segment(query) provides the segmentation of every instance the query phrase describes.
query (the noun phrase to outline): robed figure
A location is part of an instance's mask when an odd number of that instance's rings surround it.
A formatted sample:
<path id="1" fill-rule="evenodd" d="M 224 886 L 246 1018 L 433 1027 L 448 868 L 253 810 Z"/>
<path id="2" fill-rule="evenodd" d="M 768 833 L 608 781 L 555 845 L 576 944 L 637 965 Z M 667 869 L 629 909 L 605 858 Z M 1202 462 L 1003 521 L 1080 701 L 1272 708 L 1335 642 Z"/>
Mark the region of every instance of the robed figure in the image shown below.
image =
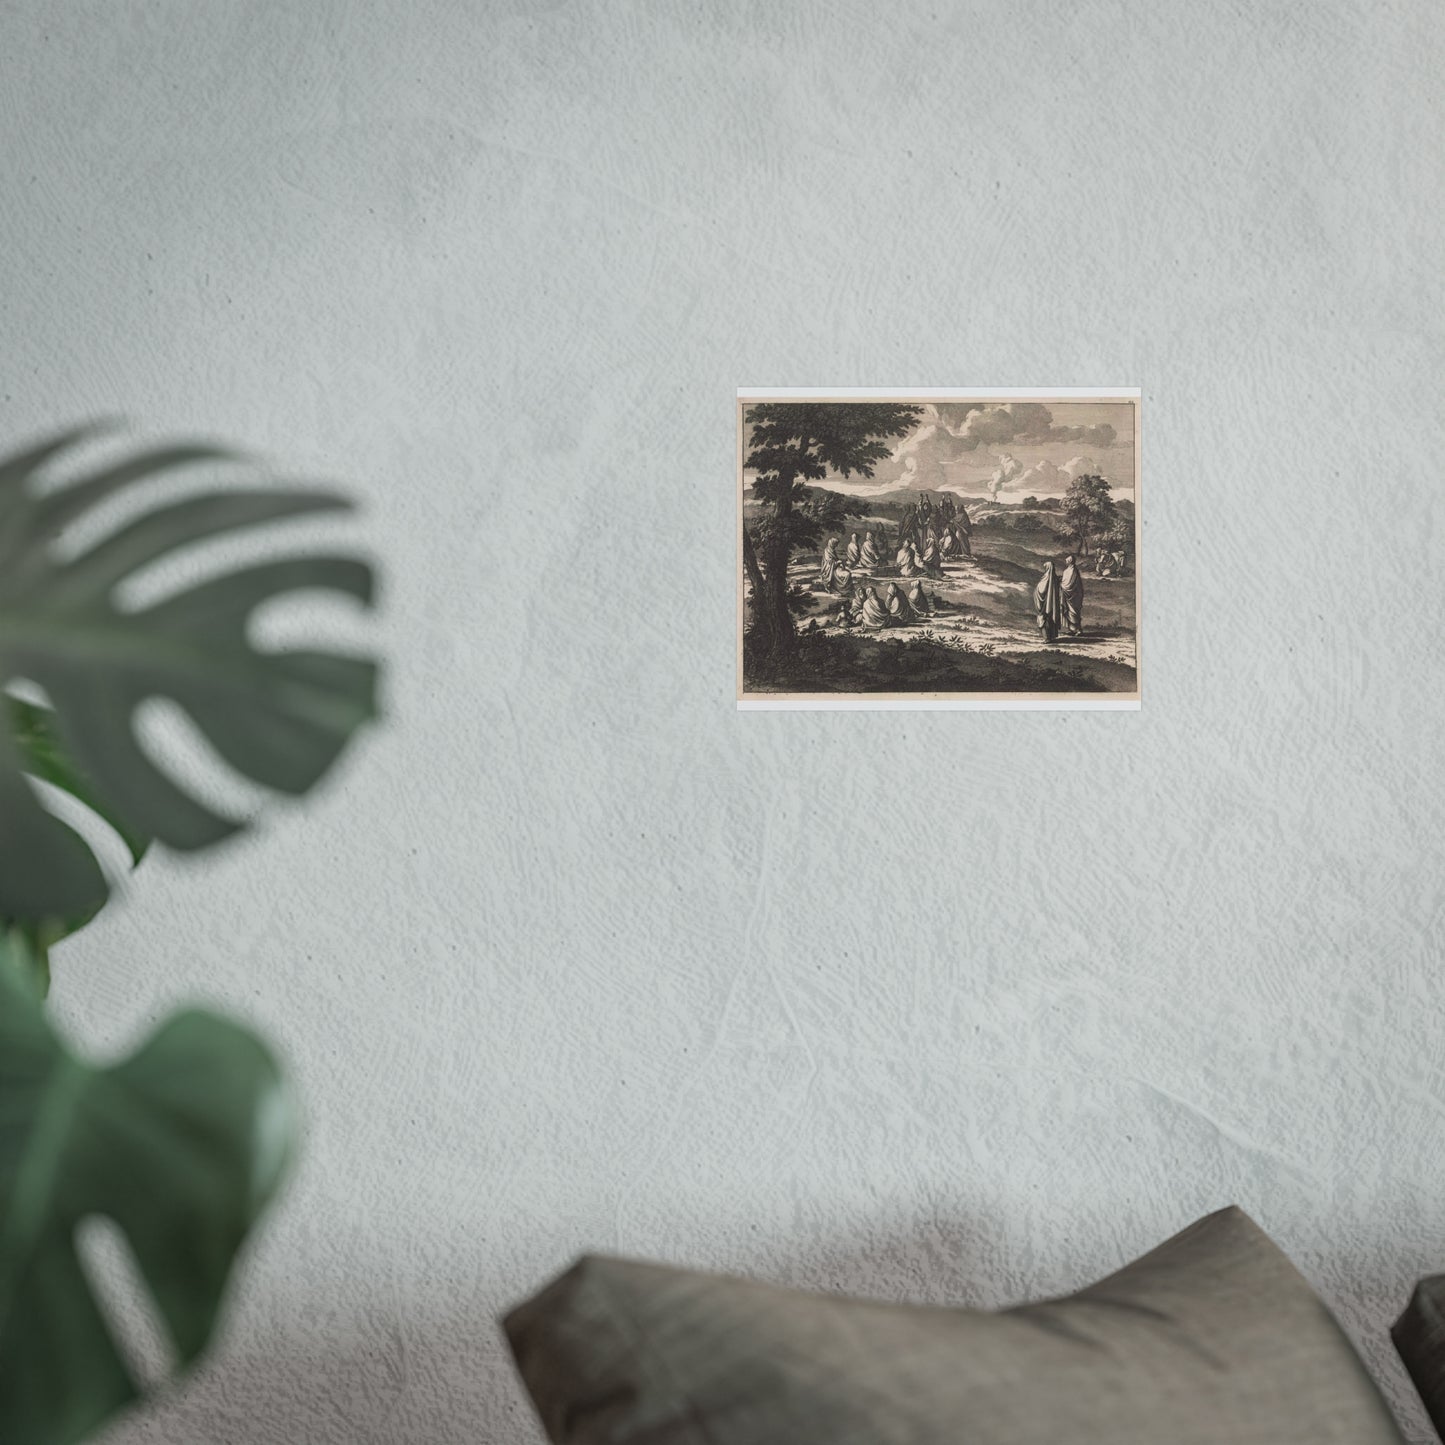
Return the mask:
<path id="1" fill-rule="evenodd" d="M 1048 642 L 1056 641 L 1059 634 L 1062 612 L 1062 594 L 1059 580 L 1052 558 L 1046 564 L 1043 574 L 1034 590 L 1034 602 L 1037 619 L 1037 624 Z"/>
<path id="2" fill-rule="evenodd" d="M 958 547 L 961 553 L 969 558 L 973 556 L 971 545 L 971 523 L 965 506 L 960 503 L 953 519 L 954 532 Z"/>
<path id="3" fill-rule="evenodd" d="M 1081 571 L 1073 555 L 1065 558 L 1065 569 L 1060 579 L 1060 587 L 1063 609 L 1063 620 L 1069 635 L 1076 636 L 1082 633 L 1082 610 L 1084 589 Z"/>
<path id="4" fill-rule="evenodd" d="M 889 584 L 884 601 L 892 625 L 905 626 L 917 623 L 918 618 L 912 606 L 898 584 L 894 582 Z"/>
<path id="5" fill-rule="evenodd" d="M 880 565 L 880 558 L 876 546 L 873 533 L 870 529 L 866 534 L 860 553 L 859 565 L 862 569 L 871 571 Z"/>
<path id="6" fill-rule="evenodd" d="M 870 587 L 865 592 L 860 609 L 859 620 L 866 627 L 880 629 L 889 625 L 888 611 L 879 598 L 876 587 Z"/>
<path id="7" fill-rule="evenodd" d="M 850 568 L 855 567 L 860 563 L 861 551 L 858 541 L 858 535 L 855 531 L 851 536 L 845 554 L 845 561 Z"/>
<path id="8" fill-rule="evenodd" d="M 820 560 L 819 579 L 825 589 L 835 592 L 845 591 L 851 582 L 851 571 L 842 565 L 836 554 L 837 538 L 830 538 L 827 542 Z"/>

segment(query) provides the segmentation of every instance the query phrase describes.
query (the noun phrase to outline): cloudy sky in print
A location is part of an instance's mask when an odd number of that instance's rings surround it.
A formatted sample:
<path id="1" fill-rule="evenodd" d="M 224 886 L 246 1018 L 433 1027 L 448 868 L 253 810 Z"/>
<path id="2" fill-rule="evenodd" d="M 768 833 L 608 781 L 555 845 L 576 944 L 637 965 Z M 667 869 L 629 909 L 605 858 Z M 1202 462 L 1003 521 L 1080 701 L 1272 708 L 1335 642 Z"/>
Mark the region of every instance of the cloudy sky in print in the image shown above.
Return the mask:
<path id="1" fill-rule="evenodd" d="M 1061 495 L 1075 476 L 1086 472 L 1105 476 L 1115 497 L 1132 499 L 1135 479 L 1135 429 L 1133 402 L 1003 401 L 926 402 L 918 427 L 896 443 L 889 458 L 877 465 L 872 480 L 832 476 L 818 485 L 855 496 L 878 496 L 903 486 L 931 490 L 945 490 L 972 497 L 991 496 L 1004 503 Z"/>

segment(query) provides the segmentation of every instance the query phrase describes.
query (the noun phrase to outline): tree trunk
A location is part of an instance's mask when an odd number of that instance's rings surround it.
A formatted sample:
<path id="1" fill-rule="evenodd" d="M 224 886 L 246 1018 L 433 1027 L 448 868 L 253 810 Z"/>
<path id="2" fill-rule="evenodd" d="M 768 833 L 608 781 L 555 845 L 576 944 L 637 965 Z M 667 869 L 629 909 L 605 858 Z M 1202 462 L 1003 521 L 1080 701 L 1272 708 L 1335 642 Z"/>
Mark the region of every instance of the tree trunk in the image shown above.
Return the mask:
<path id="1" fill-rule="evenodd" d="M 792 616 L 788 603 L 787 565 L 790 548 L 786 540 L 773 538 L 765 549 L 763 564 L 766 575 L 765 605 L 768 611 L 771 634 L 771 649 L 774 655 L 781 657 L 791 654 L 794 648 L 795 634 Z"/>
<path id="2" fill-rule="evenodd" d="M 773 626 L 771 604 L 765 579 L 760 567 L 749 533 L 744 525 L 742 535 L 743 564 L 752 592 L 753 640 L 764 655 L 771 655 L 775 649 L 775 630 Z"/>
<path id="3" fill-rule="evenodd" d="M 744 565 L 754 589 L 754 625 L 760 625 L 757 638 L 761 651 L 775 660 L 790 656 L 795 648 L 795 631 L 788 603 L 787 566 L 791 549 L 787 536 L 787 524 L 793 508 L 792 489 L 797 467 L 779 469 L 778 491 L 774 505 L 775 525 L 765 539 L 759 558 L 744 527 Z M 809 442 L 806 437 L 799 440 L 798 455 L 806 458 Z"/>

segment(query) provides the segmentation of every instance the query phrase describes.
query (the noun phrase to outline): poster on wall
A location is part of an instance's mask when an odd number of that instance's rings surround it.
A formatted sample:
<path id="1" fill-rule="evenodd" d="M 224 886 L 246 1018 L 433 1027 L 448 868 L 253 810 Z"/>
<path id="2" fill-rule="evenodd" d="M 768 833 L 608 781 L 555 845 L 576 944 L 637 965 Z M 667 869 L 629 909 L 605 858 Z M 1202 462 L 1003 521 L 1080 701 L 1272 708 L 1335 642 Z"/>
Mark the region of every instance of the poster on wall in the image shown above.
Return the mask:
<path id="1" fill-rule="evenodd" d="M 1045 390 L 739 390 L 737 394 L 737 700 L 739 708 L 1138 708 L 1140 704 L 1140 391 L 1134 388 Z"/>

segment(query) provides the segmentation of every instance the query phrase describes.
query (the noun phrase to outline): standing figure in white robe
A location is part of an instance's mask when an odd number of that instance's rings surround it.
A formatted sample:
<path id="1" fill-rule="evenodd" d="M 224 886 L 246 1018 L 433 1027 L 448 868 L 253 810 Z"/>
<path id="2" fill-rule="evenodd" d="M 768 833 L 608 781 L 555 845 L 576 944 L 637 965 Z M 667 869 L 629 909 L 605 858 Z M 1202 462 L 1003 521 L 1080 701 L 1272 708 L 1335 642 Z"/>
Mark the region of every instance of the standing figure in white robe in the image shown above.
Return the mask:
<path id="1" fill-rule="evenodd" d="M 1084 591 L 1082 573 L 1073 554 L 1065 558 L 1065 569 L 1059 581 L 1062 598 L 1062 614 L 1065 627 L 1070 636 L 1079 636 L 1082 632 L 1082 610 Z"/>
<path id="2" fill-rule="evenodd" d="M 959 504 L 954 520 L 954 531 L 957 544 L 960 555 L 972 558 L 971 535 L 971 525 L 965 506 Z"/>
<path id="3" fill-rule="evenodd" d="M 1053 560 L 1049 559 L 1046 564 L 1044 571 L 1033 592 L 1033 598 L 1037 619 L 1037 624 L 1046 641 L 1051 643 L 1057 641 L 1062 613 L 1062 595 Z"/>

